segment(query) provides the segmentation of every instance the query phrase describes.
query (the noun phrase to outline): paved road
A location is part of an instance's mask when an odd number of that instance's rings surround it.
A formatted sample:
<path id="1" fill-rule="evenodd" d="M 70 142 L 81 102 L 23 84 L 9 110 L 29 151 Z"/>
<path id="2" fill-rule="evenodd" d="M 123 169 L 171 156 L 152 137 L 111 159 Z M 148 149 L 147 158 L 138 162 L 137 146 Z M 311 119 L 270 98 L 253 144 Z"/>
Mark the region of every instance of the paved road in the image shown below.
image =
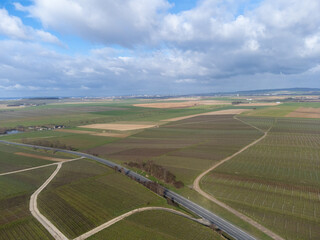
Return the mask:
<path id="1" fill-rule="evenodd" d="M 217 226 L 222 230 L 234 238 L 238 240 L 257 240 L 255 238 L 229 222 L 209 211 L 205 209 L 199 205 L 183 197 L 172 191 L 165 189 L 165 196 L 172 199 L 179 204 L 183 206 L 192 212 Z M 9 142 L 0 139 L 0 143 L 28 147 L 36 148 L 40 149 L 53 150 L 60 152 L 69 153 L 82 157 L 94 160 L 113 168 L 117 167 L 118 169 L 122 169 L 128 176 L 133 177 L 142 182 L 148 182 L 152 181 L 143 176 L 136 173 L 115 163 L 89 154 L 78 152 L 61 149 L 58 149 L 46 147 L 31 145 L 19 143 Z"/>

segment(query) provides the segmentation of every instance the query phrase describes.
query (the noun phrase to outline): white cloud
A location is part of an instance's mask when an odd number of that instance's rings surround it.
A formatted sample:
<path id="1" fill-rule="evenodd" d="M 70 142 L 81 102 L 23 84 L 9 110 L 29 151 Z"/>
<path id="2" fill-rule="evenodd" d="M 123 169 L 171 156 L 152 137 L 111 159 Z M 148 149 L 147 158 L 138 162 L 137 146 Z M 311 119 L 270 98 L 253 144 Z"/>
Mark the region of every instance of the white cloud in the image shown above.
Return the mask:
<path id="1" fill-rule="evenodd" d="M 39 41 L 57 44 L 61 44 L 58 38 L 50 33 L 42 30 L 35 29 L 29 26 L 24 25 L 20 18 L 13 16 L 9 15 L 8 11 L 5 9 L 0 9 L 0 34 L 1 34 L 14 39 Z"/>
<path id="2" fill-rule="evenodd" d="M 132 46 L 138 43 L 148 41 L 150 35 L 154 32 L 162 12 L 170 7 L 170 4 L 164 0 L 93 0 L 89 1 L 83 0 L 34 0 L 34 4 L 28 7 L 24 7 L 18 4 L 16 5 L 18 9 L 27 11 L 34 17 L 40 19 L 43 24 L 46 28 L 51 28 L 66 34 L 76 34 L 92 41 L 106 43 L 116 43 L 128 46 Z"/>
<path id="3" fill-rule="evenodd" d="M 7 11 L 6 9 L 0 9 L 0 34 L 2 34 L 13 38 L 22 39 L 29 39 L 29 37 L 25 28 L 20 18 L 14 16 L 10 16 Z"/>
<path id="4" fill-rule="evenodd" d="M 50 42 L 58 41 L 48 32 L 25 27 L 19 18 L 11 17 L 6 11 L 1 14 L 12 23 L 0 28 L 0 31 L 13 39 L 27 40 L 31 35 L 32 40 L 24 42 L 16 41 L 1 41 L 0 48 L 4 54 L 0 56 L 0 77 L 24 86 L 38 86 L 42 89 L 64 89 L 72 91 L 112 92 L 117 93 L 167 91 L 176 92 L 179 85 L 179 91 L 199 92 L 215 90 L 217 91 L 242 89 L 246 86 L 252 88 L 286 86 L 300 86 L 303 78 L 307 78 L 304 83 L 319 87 L 320 37 L 320 2 L 316 0 L 299 1 L 295 0 L 264 0 L 253 8 L 240 11 L 238 7 L 241 3 L 251 2 L 247 0 L 238 1 L 200 0 L 195 8 L 175 14 L 166 11 L 171 5 L 165 0 L 121 0 L 117 1 L 107 0 L 34 0 L 30 6 L 16 5 L 16 9 L 28 12 L 30 16 L 39 19 L 48 31 L 55 30 L 63 35 L 76 35 L 88 40 L 102 44 L 100 48 L 96 47 L 85 56 L 77 54 L 70 56 L 66 54 L 59 54 L 35 43 L 35 39 Z M 112 44 L 121 45 L 122 48 L 116 47 Z"/>

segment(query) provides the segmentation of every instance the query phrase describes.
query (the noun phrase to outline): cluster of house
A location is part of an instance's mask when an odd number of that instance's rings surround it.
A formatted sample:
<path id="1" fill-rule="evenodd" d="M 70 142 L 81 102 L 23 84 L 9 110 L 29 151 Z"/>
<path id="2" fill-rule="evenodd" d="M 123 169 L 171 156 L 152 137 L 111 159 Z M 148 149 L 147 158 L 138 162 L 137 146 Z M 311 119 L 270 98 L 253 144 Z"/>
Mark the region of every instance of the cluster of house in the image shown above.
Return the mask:
<path id="1" fill-rule="evenodd" d="M 52 130 L 65 128 L 65 126 L 63 125 L 55 125 L 53 126 L 31 126 L 27 128 L 30 130 L 39 131 Z"/>

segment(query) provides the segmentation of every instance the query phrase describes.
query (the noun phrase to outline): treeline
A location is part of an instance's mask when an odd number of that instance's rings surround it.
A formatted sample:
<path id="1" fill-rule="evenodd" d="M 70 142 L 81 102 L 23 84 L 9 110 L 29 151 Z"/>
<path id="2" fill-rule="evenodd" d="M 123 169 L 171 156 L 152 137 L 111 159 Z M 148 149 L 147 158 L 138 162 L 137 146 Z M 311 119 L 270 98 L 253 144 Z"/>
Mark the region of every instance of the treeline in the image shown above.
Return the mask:
<path id="1" fill-rule="evenodd" d="M 149 161 L 145 162 L 132 162 L 126 163 L 128 166 L 136 168 L 141 169 L 154 177 L 155 177 L 165 182 L 166 183 L 171 184 L 175 187 L 177 188 L 181 188 L 185 185 L 184 184 L 182 181 L 178 181 L 176 180 L 176 176 L 168 170 L 161 166 L 156 164 L 152 161 Z"/>
<path id="2" fill-rule="evenodd" d="M 63 149 L 75 151 L 78 149 L 74 147 L 73 146 L 67 145 L 64 143 L 62 143 L 58 140 L 50 141 L 42 139 L 34 140 L 22 139 L 22 143 L 33 145 L 35 145 L 47 147 Z"/>

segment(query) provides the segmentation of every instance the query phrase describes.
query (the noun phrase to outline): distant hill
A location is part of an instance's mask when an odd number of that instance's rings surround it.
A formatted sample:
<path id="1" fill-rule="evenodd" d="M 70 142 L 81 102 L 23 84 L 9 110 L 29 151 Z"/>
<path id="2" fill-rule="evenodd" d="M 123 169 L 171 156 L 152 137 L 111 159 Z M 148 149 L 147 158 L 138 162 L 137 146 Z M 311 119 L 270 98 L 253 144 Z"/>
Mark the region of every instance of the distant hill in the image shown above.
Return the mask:
<path id="1" fill-rule="evenodd" d="M 234 92 L 234 94 L 245 95 L 320 95 L 320 89 L 318 88 L 286 88 L 282 89 L 268 89 L 258 90 L 240 91 Z"/>

